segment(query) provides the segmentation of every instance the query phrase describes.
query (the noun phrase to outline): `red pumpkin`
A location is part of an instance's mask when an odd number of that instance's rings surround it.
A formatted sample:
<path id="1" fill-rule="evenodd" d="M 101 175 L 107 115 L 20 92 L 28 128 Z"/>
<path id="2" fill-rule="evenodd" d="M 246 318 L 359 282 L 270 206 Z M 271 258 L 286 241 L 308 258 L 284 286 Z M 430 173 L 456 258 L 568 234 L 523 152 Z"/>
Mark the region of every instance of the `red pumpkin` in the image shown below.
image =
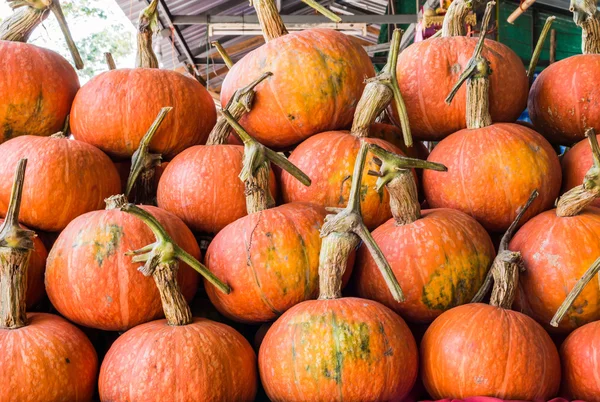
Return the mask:
<path id="1" fill-rule="evenodd" d="M 561 160 L 563 180 L 562 191 L 565 192 L 579 185 L 582 183 L 587 172 L 593 164 L 593 160 L 592 151 L 588 140 L 584 139 L 568 150 L 563 156 Z M 596 207 L 600 207 L 600 200 L 595 200 L 591 205 Z"/>
<path id="2" fill-rule="evenodd" d="M 596 402 L 600 401 L 600 384 L 595 374 L 599 372 L 598 362 L 600 362 L 600 322 L 596 321 L 585 325 L 572 332 L 562 345 L 560 349 L 560 354 L 564 372 L 563 379 L 563 391 L 568 398 L 591 402 Z"/>
<path id="3" fill-rule="evenodd" d="M 156 240 L 150 229 L 140 220 L 116 209 L 110 209 L 87 213 L 73 220 L 62 232 L 56 241 L 49 255 L 46 270 L 46 290 L 52 303 L 60 313 L 72 321 L 84 326 L 112 331 L 123 331 L 138 325 L 161 317 L 163 313 L 159 294 L 153 279 L 144 276 L 138 272 L 139 264 L 131 263 L 131 257 L 124 254 L 152 243 Z M 149 212 L 164 226 L 178 245 L 197 259 L 200 255 L 200 250 L 192 233 L 179 218 L 168 212 L 152 206 L 144 206 L 143 209 Z M 196 291 L 199 279 L 195 271 L 183 263 L 178 273 L 178 282 L 186 299 L 190 300 Z"/>
<path id="4" fill-rule="evenodd" d="M 71 65 L 60 55 L 50 50 L 23 43 L 0 40 L 0 53 L 2 57 L 0 64 L 0 124 L 0 143 L 18 136 L 29 135 L 48 136 L 57 132 L 63 127 L 79 85 L 77 74 Z"/>
<path id="5" fill-rule="evenodd" d="M 105 198 L 120 191 L 120 179 L 116 169 L 108 157 L 96 148 L 83 142 L 57 135 L 50 137 L 21 136 L 0 145 L 0 210 L 0 214 L 6 214 L 10 194 L 11 182 L 18 160 L 22 158 L 28 158 L 28 165 L 23 195 L 20 219 L 25 224 L 33 228 L 49 231 L 59 231 L 75 218 L 87 212 L 103 208 Z"/>

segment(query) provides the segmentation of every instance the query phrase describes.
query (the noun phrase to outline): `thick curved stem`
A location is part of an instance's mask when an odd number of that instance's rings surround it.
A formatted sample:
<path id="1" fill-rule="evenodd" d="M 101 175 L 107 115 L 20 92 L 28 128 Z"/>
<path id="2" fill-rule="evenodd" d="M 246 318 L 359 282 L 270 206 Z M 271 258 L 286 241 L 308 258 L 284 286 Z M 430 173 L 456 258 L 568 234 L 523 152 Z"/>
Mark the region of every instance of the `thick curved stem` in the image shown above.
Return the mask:
<path id="1" fill-rule="evenodd" d="M 250 3 L 255 9 L 261 28 L 264 37 L 266 42 L 280 37 L 289 33 L 288 32 L 279 13 L 273 0 L 251 0 Z"/>
<path id="2" fill-rule="evenodd" d="M 531 59 L 528 69 L 527 74 L 531 85 L 533 78 L 537 65 L 544 43 L 549 32 L 556 17 L 555 16 L 551 16 L 547 18 L 533 53 Z"/>
<path id="3" fill-rule="evenodd" d="M 149 6 L 142 10 L 139 17 L 138 22 L 137 48 L 136 61 L 136 67 L 141 68 L 159 68 L 158 60 L 152 48 L 152 40 L 153 34 L 158 30 L 158 0 L 152 0 Z"/>
<path id="4" fill-rule="evenodd" d="M 218 41 L 214 41 L 210 43 L 212 44 L 211 45 L 216 48 L 218 52 L 221 56 L 224 62 L 228 69 L 230 69 L 233 67 L 234 63 L 225 49 Z"/>
<path id="5" fill-rule="evenodd" d="M 454 0 L 450 5 L 445 16 L 442 27 L 441 34 L 442 37 L 460 36 L 466 36 L 465 20 L 472 8 L 471 0 Z"/>
<path id="6" fill-rule="evenodd" d="M 14 12 L 0 24 L 0 40 L 4 40 L 18 42 L 27 42 L 32 32 L 46 19 L 49 14 L 49 0 L 7 0 L 8 4 L 13 8 Z"/>
<path id="7" fill-rule="evenodd" d="M 314 0 L 301 0 L 301 1 L 309 6 L 319 13 L 326 17 L 330 20 L 335 23 L 339 23 L 342 22 L 342 18 L 330 10 L 326 8 Z"/>
<path id="8" fill-rule="evenodd" d="M 507 309 L 511 309 L 519 282 L 519 273 L 525 268 L 519 252 L 507 252 L 499 255 L 494 262 L 491 270 L 493 275 L 494 283 L 490 300 L 490 305 Z"/>
<path id="9" fill-rule="evenodd" d="M 73 59 L 75 65 L 78 70 L 84 69 L 84 64 L 76 45 L 73 39 L 65 17 L 64 16 L 59 0 L 51 0 L 50 5 L 50 9 L 56 17 L 68 47 Z"/>
<path id="10" fill-rule="evenodd" d="M 577 282 L 557 311 L 549 324 L 554 327 L 558 327 L 560 323 L 571 307 L 574 302 L 584 289 L 587 285 L 597 274 L 600 270 L 600 257 L 594 261 L 594 262 Z"/>
<path id="11" fill-rule="evenodd" d="M 107 65 L 109 69 L 109 70 L 113 70 L 117 69 L 117 68 L 116 64 L 112 55 L 113 54 L 109 52 L 105 52 L 104 54 Z"/>
<path id="12" fill-rule="evenodd" d="M 582 28 L 582 54 L 600 54 L 600 13 L 597 9 L 597 0 L 571 0 L 570 5 L 570 10 L 573 14 L 573 20 L 578 26 Z"/>

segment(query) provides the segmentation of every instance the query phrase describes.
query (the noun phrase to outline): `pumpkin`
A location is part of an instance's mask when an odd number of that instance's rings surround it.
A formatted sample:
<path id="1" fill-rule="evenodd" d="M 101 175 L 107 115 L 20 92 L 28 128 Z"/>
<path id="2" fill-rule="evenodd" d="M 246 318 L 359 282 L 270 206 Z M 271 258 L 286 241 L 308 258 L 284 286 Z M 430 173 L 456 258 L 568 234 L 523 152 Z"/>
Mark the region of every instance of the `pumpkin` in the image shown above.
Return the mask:
<path id="1" fill-rule="evenodd" d="M 124 331 L 137 325 L 162 317 L 162 311 L 158 291 L 151 278 L 146 278 L 137 272 L 137 264 L 131 262 L 125 253 L 152 242 L 153 238 L 152 232 L 140 220 L 116 209 L 125 202 L 123 195 L 108 199 L 107 209 L 88 213 L 76 218 L 62 231 L 49 254 L 46 270 L 46 290 L 51 302 L 61 314 L 77 324 L 110 331 Z M 201 255 L 198 245 L 192 233 L 178 217 L 157 207 L 144 206 L 142 207 L 158 219 L 189 254 L 197 258 Z M 185 297 L 189 300 L 195 295 L 199 279 L 197 274 L 188 266 L 183 266 L 177 276 Z"/>
<path id="2" fill-rule="evenodd" d="M 75 138 L 92 144 L 115 158 L 130 158 L 139 145 L 142 138 L 162 107 L 167 106 L 174 108 L 154 137 L 150 145 L 151 151 L 158 153 L 169 159 L 190 146 L 204 143 L 216 121 L 216 112 L 213 100 L 207 90 L 196 80 L 173 71 L 158 69 L 158 65 L 151 62 L 146 58 L 156 58 L 152 51 L 151 35 L 154 29 L 159 28 L 156 19 L 158 0 L 154 0 L 141 14 L 138 37 L 138 61 L 135 69 L 119 69 L 107 71 L 96 76 L 82 87 L 75 98 L 71 113 L 71 128 Z M 132 99 L 139 100 L 131 103 Z"/>
<path id="3" fill-rule="evenodd" d="M 572 332 L 563 343 L 560 349 L 560 354 L 564 372 L 562 384 L 562 389 L 566 396 L 572 399 L 576 399 L 591 402 L 596 402 L 600 401 L 600 385 L 594 376 L 589 373 L 597 373 L 599 369 L 598 366 L 600 345 L 598 344 L 600 340 L 600 322 L 596 321 L 585 325 Z"/>
<path id="4" fill-rule="evenodd" d="M 354 279 L 358 297 L 375 300 L 387 306 L 407 320 L 413 322 L 430 322 L 443 312 L 458 305 L 470 302 L 482 284 L 495 255 L 494 246 L 485 229 L 471 217 L 460 211 L 444 208 L 421 211 L 418 200 L 416 184 L 409 168 L 419 167 L 443 170 L 443 166 L 426 162 L 415 163 L 371 145 L 371 152 L 383 161 L 377 187 L 387 186 L 393 217 L 371 233 L 389 263 L 405 294 L 405 302 L 399 303 L 394 300 L 381 276 L 377 274 L 378 267 L 364 244 L 358 251 Z"/>
<path id="5" fill-rule="evenodd" d="M 138 254 L 133 260 L 146 263 L 140 270 L 144 275 L 152 277 L 160 294 L 166 319 L 146 323 L 129 330 L 114 342 L 102 363 L 99 381 L 99 394 L 102 401 L 154 401 L 177 400 L 188 401 L 200 399 L 207 401 L 253 401 L 257 390 L 256 355 L 247 340 L 229 326 L 201 318 L 193 318 L 189 307 L 186 303 L 175 278 L 178 267 L 178 259 L 191 258 L 195 267 L 200 265 L 192 256 L 186 257 L 177 244 L 172 241 L 160 224 L 147 212 L 130 204 L 123 206 L 124 213 L 132 213 L 134 218 L 151 228 L 157 238 L 149 252 L 147 247 L 137 250 L 135 254 L 148 253 L 140 259 Z M 229 289 L 219 282 L 222 289 Z"/>
<path id="6" fill-rule="evenodd" d="M 365 85 L 363 80 L 374 75 L 373 66 L 367 54 L 358 43 L 342 33 L 330 29 L 318 28 L 288 33 L 272 0 L 262 0 L 253 2 L 267 43 L 247 54 L 230 69 L 223 83 L 221 93 L 221 103 L 224 107 L 237 89 L 246 85 L 257 75 L 266 72 L 273 72 L 271 80 L 256 87 L 256 97 L 253 109 L 239 121 L 259 142 L 271 147 L 285 148 L 296 144 L 317 133 L 347 128 L 351 123 L 356 106 Z"/>
<path id="7" fill-rule="evenodd" d="M 576 144 L 564 154 L 561 161 L 563 178 L 562 191 L 565 192 L 576 187 L 582 183 L 587 172 L 593 164 L 593 157 L 591 148 L 589 144 L 588 140 L 584 139 Z M 600 200 L 595 200 L 589 205 L 596 207 L 600 207 Z"/>
<path id="8" fill-rule="evenodd" d="M 28 264 L 34 246 L 34 232 L 20 227 L 18 223 L 19 210 L 27 160 L 19 160 L 12 193 L 10 212 L 0 227 L 0 243 L 2 247 L 0 251 L 0 298 L 3 302 L 0 306 L 0 378 L 2 385 L 0 389 L 0 401 L 91 401 L 95 387 L 98 359 L 92 344 L 80 330 L 62 318 L 50 314 L 34 313 L 26 314 L 26 299 Z"/>
<path id="9" fill-rule="evenodd" d="M 49 231 L 58 231 L 66 227 L 69 222 L 84 213 L 102 208 L 104 203 L 104 199 L 120 191 L 120 181 L 118 172 L 109 158 L 95 147 L 80 141 L 69 139 L 60 133 L 50 137 L 22 136 L 15 138 L 0 145 L 0 158 L 3 162 L 0 166 L 0 214 L 6 214 L 10 192 L 10 179 L 19 158 L 27 158 L 29 163 L 22 203 L 21 221 L 29 227 Z"/>

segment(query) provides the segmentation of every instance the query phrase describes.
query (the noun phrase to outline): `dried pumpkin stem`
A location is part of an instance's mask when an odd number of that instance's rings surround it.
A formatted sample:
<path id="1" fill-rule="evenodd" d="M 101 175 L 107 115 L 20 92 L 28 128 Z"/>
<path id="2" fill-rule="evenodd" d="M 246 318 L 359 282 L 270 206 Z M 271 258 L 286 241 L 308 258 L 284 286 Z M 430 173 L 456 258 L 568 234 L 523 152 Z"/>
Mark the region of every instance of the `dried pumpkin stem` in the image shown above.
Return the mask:
<path id="1" fill-rule="evenodd" d="M 163 107 L 159 112 L 155 120 L 143 137 L 138 147 L 132 156 L 132 161 L 129 176 L 126 185 L 125 195 L 131 202 L 139 204 L 153 204 L 156 195 L 155 180 L 154 181 L 156 167 L 161 165 L 162 158 L 161 154 L 150 153 L 150 144 L 155 134 L 166 116 L 173 108 L 171 107 Z"/>
<path id="2" fill-rule="evenodd" d="M 216 49 L 221 56 L 224 62 L 228 69 L 230 69 L 233 67 L 234 63 L 225 49 L 218 41 L 214 41 L 210 43 L 212 44 L 211 45 L 216 48 Z"/>
<path id="3" fill-rule="evenodd" d="M 530 83 L 533 82 L 533 76 L 535 72 L 539 58 L 543 49 L 544 43 L 549 32 L 556 17 L 555 16 L 551 16 L 547 18 L 539 37 L 535 48 L 531 58 L 527 73 Z"/>
<path id="4" fill-rule="evenodd" d="M 84 69 L 84 64 L 76 45 L 73 39 L 65 17 L 61 8 L 59 0 L 50 0 L 49 8 L 54 14 L 58 22 L 68 47 L 73 59 L 75 65 L 78 70 Z"/>
<path id="5" fill-rule="evenodd" d="M 321 235 L 324 239 L 320 254 L 319 264 L 320 286 L 320 299 L 329 299 L 341 297 L 341 277 L 346 267 L 345 263 L 350 253 L 362 240 L 375 261 L 394 299 L 399 302 L 404 300 L 402 290 L 388 262 L 363 222 L 360 205 L 360 190 L 362 179 L 362 174 L 368 150 L 367 144 L 362 142 L 354 167 L 350 197 L 345 209 L 328 209 L 338 212 L 334 215 L 328 215 L 321 229 Z"/>
<path id="6" fill-rule="evenodd" d="M 309 6 L 319 13 L 326 17 L 330 20 L 335 23 L 339 23 L 342 22 L 342 18 L 330 10 L 326 8 L 314 0 L 302 0 L 302 2 Z"/>
<path id="7" fill-rule="evenodd" d="M 558 201 L 556 212 L 557 216 L 562 217 L 566 217 L 575 216 L 592 203 L 596 198 L 600 197 L 600 149 L 594 129 L 590 127 L 585 134 L 590 144 L 593 157 L 593 165 L 587 172 L 584 178 L 582 185 L 577 186 L 563 194 Z"/>
<path id="8" fill-rule="evenodd" d="M 138 23 L 137 47 L 136 62 L 136 67 L 141 68 L 159 68 L 158 60 L 152 48 L 152 38 L 154 34 L 158 29 L 158 0 L 152 0 L 149 6 L 142 10 L 139 16 Z"/>
<path id="9" fill-rule="evenodd" d="M 503 236 L 500 243 L 497 255 L 493 262 L 492 266 L 487 274 L 483 284 L 471 301 L 473 303 L 481 302 L 485 297 L 489 291 L 495 278 L 494 272 L 499 271 L 508 271 L 512 269 L 504 266 L 507 264 L 518 264 L 519 270 L 523 271 L 524 265 L 520 253 L 508 250 L 508 246 L 523 216 L 539 194 L 537 190 L 534 190 L 525 205 L 520 208 L 515 218 Z M 497 292 L 496 297 L 500 296 Z"/>
<path id="10" fill-rule="evenodd" d="M 66 116 L 64 125 L 62 130 L 62 134 L 66 137 L 65 138 L 69 136 L 70 132 L 70 114 Z"/>
<path id="11" fill-rule="evenodd" d="M 250 3 L 255 9 L 261 28 L 264 38 L 266 42 L 288 34 L 287 30 L 273 0 L 251 0 Z"/>
<path id="12" fill-rule="evenodd" d="M 558 327 L 560 323 L 571 307 L 574 302 L 588 284 L 597 274 L 600 270 L 600 257 L 594 261 L 594 262 L 577 282 L 557 311 L 549 324 L 554 327 Z"/>
<path id="13" fill-rule="evenodd" d="M 0 25 L 0 40 L 4 40 L 16 42 L 27 42 L 31 34 L 49 15 L 49 0 L 8 0 L 7 2 L 15 12 L 6 19 Z"/>
<path id="14" fill-rule="evenodd" d="M 416 168 L 428 169 L 438 171 L 447 171 L 447 167 L 441 164 L 417 159 L 409 158 L 390 152 L 375 144 L 368 144 L 369 151 L 375 155 L 374 162 L 379 165 L 379 171 L 374 171 L 370 170 L 367 174 L 378 177 L 376 184 L 376 190 L 380 193 L 385 185 L 390 195 L 390 204 L 392 213 L 397 225 L 409 224 L 418 220 L 421 216 L 421 212 L 416 183 L 411 169 Z"/>
<path id="15" fill-rule="evenodd" d="M 600 54 L 600 13 L 597 8 L 597 0 L 571 0 L 570 5 L 570 10 L 573 14 L 573 19 L 576 24 L 577 25 L 582 28 L 582 54 Z"/>
<path id="16" fill-rule="evenodd" d="M 441 37 L 461 36 L 465 36 L 466 34 L 465 20 L 472 8 L 472 0 L 453 0 L 449 7 L 444 18 L 441 33 Z"/>
<path id="17" fill-rule="evenodd" d="M 105 52 L 104 54 L 107 65 L 109 69 L 109 70 L 113 70 L 117 69 L 115 61 L 112 55 L 113 54 L 109 52 Z"/>
<path id="18" fill-rule="evenodd" d="M 236 90 L 224 109 L 237 121 L 245 114 L 251 111 L 256 93 L 255 88 L 268 77 L 272 76 L 272 72 L 265 72 L 258 78 L 246 86 Z M 221 115 L 218 119 L 216 124 L 210 133 L 206 145 L 213 145 L 226 144 L 231 128 L 226 119 Z"/>
<path id="19" fill-rule="evenodd" d="M 151 214 L 131 203 L 119 206 L 119 210 L 132 214 L 140 219 L 151 229 L 155 236 L 156 242 L 134 251 L 127 253 L 129 255 L 134 255 L 133 262 L 145 262 L 145 266 L 139 269 L 143 272 L 153 272 L 159 264 L 173 264 L 178 260 L 183 262 L 193 268 L 218 289 L 225 294 L 229 294 L 231 290 L 229 286 L 225 284 L 211 272 L 202 264 L 175 243 L 158 221 Z"/>
<path id="20" fill-rule="evenodd" d="M 18 221 L 27 160 L 22 158 L 18 163 L 12 188 L 8 209 L 5 220 L 0 228 L 0 328 L 11 329 L 19 328 L 27 325 L 26 302 L 27 274 L 28 264 L 33 247 L 34 232 L 20 227 Z"/>

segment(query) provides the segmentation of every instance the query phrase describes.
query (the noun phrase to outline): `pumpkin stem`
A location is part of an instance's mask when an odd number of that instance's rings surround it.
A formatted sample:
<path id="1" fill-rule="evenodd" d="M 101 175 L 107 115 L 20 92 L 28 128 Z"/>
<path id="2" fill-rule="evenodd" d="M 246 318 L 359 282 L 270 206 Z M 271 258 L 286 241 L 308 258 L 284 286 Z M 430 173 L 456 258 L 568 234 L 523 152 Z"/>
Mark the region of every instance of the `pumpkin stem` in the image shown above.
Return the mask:
<path id="1" fill-rule="evenodd" d="M 594 128 L 589 128 L 585 134 L 589 141 L 592 151 L 594 162 L 592 166 L 587 172 L 584 178 L 582 185 L 577 186 L 563 194 L 558 200 L 556 212 L 557 216 L 562 217 L 570 217 L 578 214 L 600 196 L 600 150 Z"/>
<path id="2" fill-rule="evenodd" d="M 254 88 L 273 74 L 270 72 L 265 72 L 258 78 L 246 86 L 238 89 L 234 93 L 227 104 L 225 109 L 236 121 L 251 110 L 256 92 L 255 92 Z M 213 145 L 226 144 L 231 129 L 229 124 L 223 116 L 219 116 L 216 124 L 210 134 L 207 141 L 206 145 Z"/>
<path id="3" fill-rule="evenodd" d="M 402 290 L 388 262 L 363 222 L 360 204 L 360 195 L 362 176 L 368 148 L 367 144 L 363 141 L 356 160 L 353 173 L 350 197 L 346 208 L 328 208 L 328 210 L 336 212 L 336 214 L 326 216 L 325 221 L 320 231 L 323 238 L 319 261 L 320 291 L 319 299 L 332 299 L 341 297 L 341 280 L 350 252 L 356 248 L 362 239 L 376 263 L 394 299 L 399 302 L 405 301 Z"/>
<path id="4" fill-rule="evenodd" d="M 316 11 L 335 23 L 338 23 L 342 22 L 342 18 L 330 10 L 326 8 L 316 1 L 314 0 L 302 0 L 302 2 L 314 9 Z"/>
<path id="5" fill-rule="evenodd" d="M 129 177 L 126 185 L 125 196 L 134 203 L 141 204 L 154 204 L 156 193 L 156 189 L 154 184 L 155 168 L 160 165 L 162 160 L 162 155 L 150 153 L 150 142 L 166 116 L 173 108 L 171 107 L 163 107 L 159 112 L 155 120 L 143 137 L 138 147 L 132 156 L 132 160 Z M 133 196 L 130 195 L 135 188 Z"/>
<path id="6" fill-rule="evenodd" d="M 527 74 L 530 84 L 533 82 L 533 78 L 541 52 L 542 52 L 544 43 L 549 32 L 556 17 L 554 16 L 549 16 L 546 20 L 537 42 L 536 46 L 532 55 Z"/>
<path id="7" fill-rule="evenodd" d="M 246 190 L 246 200 L 247 210 L 249 214 L 267 209 L 275 205 L 275 203 L 271 195 L 269 186 L 270 168 L 270 162 L 271 162 L 282 168 L 302 183 L 308 187 L 311 183 L 310 178 L 281 154 L 270 149 L 261 144 L 248 134 L 245 130 L 231 115 L 227 110 L 223 110 L 222 115 L 231 127 L 233 127 L 244 144 L 244 151 L 243 166 L 241 171 L 239 177 L 245 184 Z"/>
<path id="8" fill-rule="evenodd" d="M 273 0 L 250 0 L 250 5 L 254 7 L 259 21 L 264 38 L 266 42 L 288 34 L 287 30 Z"/>
<path id="9" fill-rule="evenodd" d="M 577 282 L 557 311 L 549 324 L 554 327 L 558 327 L 560 323 L 576 299 L 591 280 L 600 270 L 600 257 L 592 263 L 592 264 L 584 274 Z"/>
<path id="10" fill-rule="evenodd" d="M 84 64 L 80 54 L 75 43 L 73 39 L 65 17 L 61 8 L 59 0 L 50 0 L 49 8 L 54 14 L 58 22 L 65 39 L 70 52 L 74 61 L 76 67 L 79 71 L 84 68 Z"/>
<path id="11" fill-rule="evenodd" d="M 576 24 L 577 25 L 582 28 L 582 54 L 600 54 L 600 13 L 597 9 L 597 0 L 571 0 L 570 5 L 570 10 L 573 14 L 573 19 Z"/>
<path id="12" fill-rule="evenodd" d="M 229 286 L 223 283 L 202 264 L 184 250 L 178 246 L 156 219 L 151 214 L 131 203 L 127 203 L 120 206 L 119 210 L 132 214 L 141 220 L 151 229 L 157 241 L 138 250 L 131 251 L 126 255 L 134 255 L 132 261 L 137 262 L 145 262 L 145 266 L 139 269 L 143 272 L 152 274 L 159 264 L 173 264 L 178 260 L 183 262 L 195 269 L 198 272 L 207 280 L 225 294 L 229 294 L 231 290 Z"/>
<path id="13" fill-rule="evenodd" d="M 8 209 L 5 220 L 0 228 L 0 328 L 15 329 L 27 325 L 26 303 L 27 269 L 30 256 L 34 247 L 33 242 L 35 235 L 33 231 L 20 228 L 18 221 L 22 192 L 24 182 L 27 159 L 21 159 L 18 163 L 12 188 Z"/>
<path id="14" fill-rule="evenodd" d="M 69 136 L 70 132 L 70 114 L 68 114 L 65 119 L 65 121 L 61 134 L 66 138 Z"/>
<path id="15" fill-rule="evenodd" d="M 402 30 L 396 28 L 393 35 L 386 65 L 376 77 L 366 80 L 366 85 L 362 95 L 358 103 L 352 126 L 352 132 L 355 136 L 363 138 L 368 137 L 371 124 L 375 122 L 377 118 L 394 98 L 396 109 L 398 112 L 405 143 L 406 146 L 412 146 L 412 139 L 406 107 L 399 89 L 396 72 L 397 61 L 400 50 L 400 44 L 403 32 Z"/>
<path id="16" fill-rule="evenodd" d="M 105 52 L 104 54 L 107 65 L 109 69 L 109 70 L 113 70 L 117 69 L 116 64 L 112 55 L 113 54 L 109 52 Z"/>
<path id="17" fill-rule="evenodd" d="M 467 84 L 467 97 L 466 116 L 467 128 L 471 129 L 482 128 L 492 124 L 491 117 L 489 111 L 489 76 L 492 72 L 488 60 L 481 55 L 483 49 L 486 32 L 495 2 L 491 1 L 487 3 L 485 14 L 483 18 L 480 36 L 472 57 L 469 61 L 464 71 L 446 99 L 446 103 L 450 104 L 461 86 L 466 80 Z"/>
<path id="18" fill-rule="evenodd" d="M 218 41 L 213 41 L 212 40 L 211 45 L 216 48 L 216 49 L 221 56 L 224 62 L 228 69 L 230 69 L 233 67 L 234 63 L 225 49 Z"/>
<path id="19" fill-rule="evenodd" d="M 525 205 L 519 208 L 517 215 L 503 236 L 500 243 L 497 255 L 492 265 L 492 267 L 487 274 L 483 284 L 471 301 L 471 303 L 477 303 L 482 301 L 487 294 L 493 283 L 495 267 L 496 265 L 516 263 L 523 267 L 520 253 L 508 250 L 508 246 L 518 226 L 520 221 L 525 213 L 539 194 L 536 188 L 531 194 Z M 509 268 L 504 268 L 502 269 L 506 270 Z"/>
<path id="20" fill-rule="evenodd" d="M 16 42 L 27 42 L 31 34 L 48 16 L 49 6 L 48 0 L 7 0 L 7 2 L 14 11 L 11 15 L 0 24 L 0 40 L 4 40 Z"/>
<path id="21" fill-rule="evenodd" d="M 449 7 L 444 18 L 441 33 L 441 37 L 461 36 L 465 36 L 466 34 L 465 20 L 472 8 L 472 0 L 453 0 Z"/>
<path id="22" fill-rule="evenodd" d="M 158 29 L 158 0 L 152 0 L 152 2 L 140 13 L 138 21 L 137 49 L 136 60 L 136 67 L 141 68 L 159 68 L 158 60 L 152 48 L 152 39 L 153 35 Z"/>
<path id="23" fill-rule="evenodd" d="M 411 169 L 416 168 L 430 169 L 437 171 L 447 171 L 447 167 L 441 164 L 417 159 L 409 158 L 390 152 L 375 144 L 368 144 L 369 151 L 375 155 L 374 162 L 379 165 L 379 171 L 375 171 L 369 170 L 368 175 L 377 176 L 376 187 L 377 192 L 381 192 L 385 185 L 390 195 L 390 205 L 392 213 L 397 225 L 409 224 L 418 220 L 421 216 L 421 212 L 416 183 Z"/>

